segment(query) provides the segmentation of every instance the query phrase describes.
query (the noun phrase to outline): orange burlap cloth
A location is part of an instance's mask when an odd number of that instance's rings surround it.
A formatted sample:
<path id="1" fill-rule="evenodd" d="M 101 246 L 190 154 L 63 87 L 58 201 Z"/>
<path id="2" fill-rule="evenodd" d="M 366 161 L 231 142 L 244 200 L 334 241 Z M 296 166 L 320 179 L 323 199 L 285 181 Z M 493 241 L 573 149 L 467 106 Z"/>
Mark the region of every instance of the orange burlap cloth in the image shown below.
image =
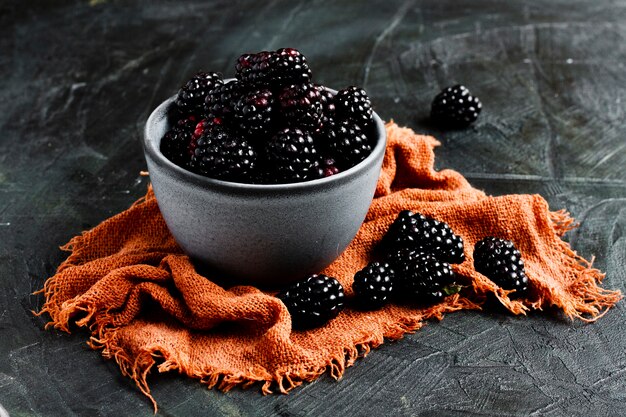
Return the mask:
<path id="1" fill-rule="evenodd" d="M 588 321 L 597 319 L 621 298 L 620 292 L 598 287 L 604 275 L 575 253 L 560 237 L 571 228 L 573 221 L 565 211 L 551 212 L 545 200 L 537 195 L 511 195 L 491 197 L 472 187 L 459 173 L 450 170 L 434 171 L 434 148 L 439 144 L 434 138 L 417 134 L 392 122 L 387 125 L 388 143 L 376 194 L 365 221 L 353 242 L 339 258 L 323 272 L 338 279 L 343 284 L 350 299 L 353 274 L 366 265 L 375 246 L 400 210 L 411 209 L 447 222 L 464 239 L 467 261 L 454 267 L 466 289 L 440 304 L 426 308 L 407 305 L 389 305 L 377 311 L 360 311 L 349 307 L 324 327 L 307 331 L 292 331 L 289 313 L 281 302 L 270 294 L 249 286 L 221 287 L 212 278 L 199 275 L 172 238 L 162 218 L 152 191 L 125 211 L 74 238 L 62 248 L 72 252 L 44 286 L 45 302 L 42 310 L 51 316 L 50 326 L 69 332 L 74 324 L 91 330 L 90 346 L 101 350 L 104 357 L 115 359 L 124 374 L 132 378 L 141 390 L 152 399 L 145 377 L 154 366 L 160 372 L 176 370 L 205 384 L 223 390 L 260 383 L 263 393 L 285 392 L 328 371 L 335 378 L 340 378 L 346 367 L 388 339 L 400 339 L 403 334 L 419 329 L 427 318 L 441 319 L 445 313 L 463 309 L 479 309 L 490 292 L 514 314 L 524 314 L 529 310 L 553 305 L 570 317 Z M 475 242 L 488 235 L 512 239 L 523 255 L 533 293 L 526 299 L 509 299 L 506 293 L 473 269 L 472 250 Z"/>

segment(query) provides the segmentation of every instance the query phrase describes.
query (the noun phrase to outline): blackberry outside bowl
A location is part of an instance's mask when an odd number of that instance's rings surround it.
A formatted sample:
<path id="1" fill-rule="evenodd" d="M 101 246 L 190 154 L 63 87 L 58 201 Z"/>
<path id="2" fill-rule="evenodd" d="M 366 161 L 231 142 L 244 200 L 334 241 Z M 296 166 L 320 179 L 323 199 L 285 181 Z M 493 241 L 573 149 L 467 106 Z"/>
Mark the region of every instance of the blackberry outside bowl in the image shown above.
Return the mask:
<path id="1" fill-rule="evenodd" d="M 372 200 L 380 172 L 386 144 L 386 132 L 382 120 L 374 113 L 376 137 L 372 152 L 367 158 L 352 168 L 333 176 L 300 183 L 269 185 L 235 183 L 204 177 L 181 168 L 166 158 L 160 151 L 160 141 L 169 128 L 167 112 L 175 97 L 171 97 L 156 108 L 149 117 L 145 127 L 144 151 L 153 188 L 161 213 L 171 233 L 184 252 L 202 269 L 208 269 L 226 277 L 228 283 L 245 283 L 268 287 L 286 284 L 322 270 L 337 258 L 354 238 L 365 217 Z"/>

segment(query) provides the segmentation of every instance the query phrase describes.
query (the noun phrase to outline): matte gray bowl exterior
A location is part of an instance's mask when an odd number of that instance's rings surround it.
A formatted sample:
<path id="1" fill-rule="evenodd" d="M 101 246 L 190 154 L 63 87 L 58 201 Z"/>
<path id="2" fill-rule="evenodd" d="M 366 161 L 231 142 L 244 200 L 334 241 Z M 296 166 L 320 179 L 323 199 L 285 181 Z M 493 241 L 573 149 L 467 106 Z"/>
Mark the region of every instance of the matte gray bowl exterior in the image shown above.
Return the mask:
<path id="1" fill-rule="evenodd" d="M 378 136 L 373 152 L 357 166 L 334 176 L 302 183 L 273 185 L 260 185 L 233 183 L 204 177 L 190 172 L 174 164 L 162 155 L 159 148 L 161 139 L 168 129 L 167 110 L 172 101 L 173 96 L 155 109 L 148 119 L 145 130 L 144 149 L 152 184 L 160 210 L 169 229 L 179 245 L 194 261 L 229 276 L 232 283 L 249 283 L 264 286 L 280 285 L 303 278 L 308 274 L 319 272 L 339 256 L 355 236 L 365 217 L 372 200 L 379 175 L 385 150 L 386 134 L 383 122 L 374 114 Z"/>

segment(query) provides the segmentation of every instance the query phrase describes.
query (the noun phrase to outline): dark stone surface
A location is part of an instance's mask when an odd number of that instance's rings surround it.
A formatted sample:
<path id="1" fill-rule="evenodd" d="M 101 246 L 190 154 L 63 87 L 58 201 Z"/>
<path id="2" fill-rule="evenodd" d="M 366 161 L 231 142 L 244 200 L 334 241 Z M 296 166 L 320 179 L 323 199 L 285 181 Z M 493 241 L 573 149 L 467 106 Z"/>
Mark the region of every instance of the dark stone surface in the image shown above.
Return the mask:
<path id="1" fill-rule="evenodd" d="M 194 1 L 3 1 L 0 5 L 0 403 L 14 416 L 91 416 L 152 415 L 151 405 L 113 364 L 85 346 L 86 333 L 68 335 L 42 330 L 46 319 L 33 317 L 31 310 L 40 308 L 43 298 L 31 295 L 65 257 L 57 248 L 72 236 L 122 210 L 145 192 L 147 180 L 138 174 L 145 166 L 139 139 L 147 114 L 199 67 L 232 74 L 232 63 L 240 52 L 288 46 L 297 47 L 308 56 L 318 81 L 335 88 L 355 83 L 367 88 L 380 115 L 439 138 L 443 145 L 437 152 L 437 166 L 459 170 L 476 186 L 492 194 L 539 193 L 556 209 L 567 207 L 582 225 L 567 236 L 575 249 L 606 272 L 605 286 L 625 290 L 626 276 L 626 1 L 568 0 L 527 2 L 486 0 L 370 1 Z M 195 381 L 170 374 L 149 379 L 162 416 L 250 415 L 315 416 L 355 415 L 440 416 L 626 416 L 626 315 L 622 302 L 594 325 L 571 323 L 549 312 L 515 318 L 503 312 L 461 312 L 375 351 L 348 370 L 339 383 L 326 376 L 285 396 L 262 397 L 256 389 L 223 393 L 207 390 Z M 427 126 L 428 103 L 440 88 L 455 82 L 465 83 L 485 104 L 479 123 L 468 130 L 444 133 Z"/>

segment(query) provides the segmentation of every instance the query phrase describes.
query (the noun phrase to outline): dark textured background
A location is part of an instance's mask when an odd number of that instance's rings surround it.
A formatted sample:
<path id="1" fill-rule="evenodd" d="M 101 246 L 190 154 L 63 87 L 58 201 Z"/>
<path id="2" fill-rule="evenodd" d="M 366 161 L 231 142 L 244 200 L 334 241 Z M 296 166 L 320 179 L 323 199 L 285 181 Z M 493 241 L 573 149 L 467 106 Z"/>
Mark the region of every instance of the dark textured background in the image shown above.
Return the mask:
<path id="1" fill-rule="evenodd" d="M 317 81 L 336 88 L 352 84 L 365 86 L 381 116 L 437 136 L 444 145 L 437 150 L 437 166 L 459 170 L 476 186 L 491 194 L 540 193 L 554 209 L 568 208 L 582 226 L 566 236 L 576 250 L 606 272 L 606 287 L 626 290 L 626 1 L 584 0 L 534 1 L 439 0 L 421 1 L 192 1 L 5 1 L 0 2 L 0 402 L 14 416 L 88 416 L 152 415 L 151 404 L 113 364 L 85 346 L 86 332 L 70 336 L 42 329 L 46 319 L 33 317 L 29 311 L 41 307 L 42 297 L 30 296 L 65 257 L 56 247 L 132 203 L 145 192 L 147 180 L 138 175 L 145 165 L 139 140 L 148 113 L 199 67 L 233 74 L 233 61 L 241 52 L 290 46 L 299 48 L 309 59 Z M 626 416 L 626 316 L 623 302 L 594 325 L 573 324 L 549 312 L 516 318 L 503 312 L 460 312 L 395 343 L 388 343 L 349 369 L 339 383 L 326 376 L 285 396 L 262 397 L 256 389 L 221 394 L 173 374 L 149 379 L 162 416 L 253 415 L 310 416 Z M 442 86 L 462 81 L 483 101 L 484 110 L 476 126 L 447 134 L 430 128 L 426 119 L 431 99 Z"/>

